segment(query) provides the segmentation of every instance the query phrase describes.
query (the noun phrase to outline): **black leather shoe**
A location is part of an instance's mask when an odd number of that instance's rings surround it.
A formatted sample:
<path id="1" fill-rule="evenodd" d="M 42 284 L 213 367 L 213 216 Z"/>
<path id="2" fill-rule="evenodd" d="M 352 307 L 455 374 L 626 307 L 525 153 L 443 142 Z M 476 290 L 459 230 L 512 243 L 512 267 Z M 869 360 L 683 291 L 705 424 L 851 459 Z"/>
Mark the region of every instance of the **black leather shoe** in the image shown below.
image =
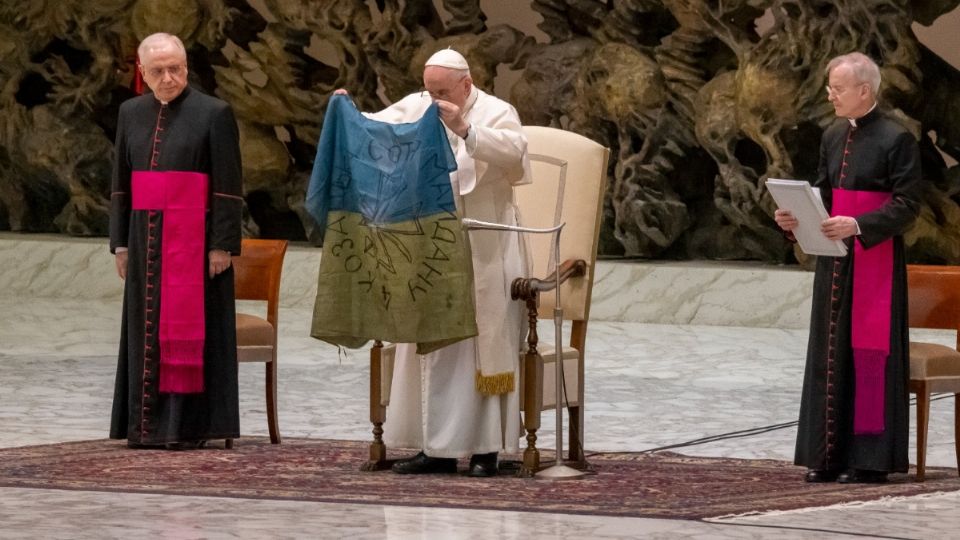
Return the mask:
<path id="1" fill-rule="evenodd" d="M 452 474 L 457 472 L 457 460 L 454 458 L 436 458 L 427 456 L 425 453 L 421 452 L 413 457 L 399 460 L 394 463 L 391 468 L 392 471 L 399 474 Z"/>
<path id="2" fill-rule="evenodd" d="M 470 463 L 467 475 L 471 477 L 490 477 L 497 476 L 498 470 L 497 452 L 485 454 L 475 454 L 471 456 Z"/>
<path id="3" fill-rule="evenodd" d="M 841 471 L 835 470 L 825 470 L 809 469 L 805 475 L 804 480 L 809 483 L 819 483 L 834 482 L 838 477 Z"/>
<path id="4" fill-rule="evenodd" d="M 165 445 L 161 444 L 149 444 L 139 443 L 128 441 L 126 446 L 130 449 L 163 449 Z"/>
<path id="5" fill-rule="evenodd" d="M 206 440 L 200 440 L 198 441 L 187 441 L 168 443 L 165 444 L 165 448 L 168 450 L 176 451 L 193 450 L 205 448 Z"/>
<path id="6" fill-rule="evenodd" d="M 837 482 L 845 484 L 850 483 L 868 483 L 875 484 L 887 482 L 887 472 L 883 471 L 877 471 L 858 469 L 850 469 L 840 474 L 837 478 Z"/>

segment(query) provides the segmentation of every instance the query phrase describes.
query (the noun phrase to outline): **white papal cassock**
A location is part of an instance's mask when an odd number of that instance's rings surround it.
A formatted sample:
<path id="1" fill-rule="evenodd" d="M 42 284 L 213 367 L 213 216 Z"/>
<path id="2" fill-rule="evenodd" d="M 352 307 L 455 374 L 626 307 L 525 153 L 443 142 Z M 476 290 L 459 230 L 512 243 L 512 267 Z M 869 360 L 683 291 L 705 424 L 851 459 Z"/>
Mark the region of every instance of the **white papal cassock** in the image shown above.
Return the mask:
<path id="1" fill-rule="evenodd" d="M 510 298 L 510 287 L 513 279 L 526 276 L 527 264 L 523 238 L 517 233 L 473 230 L 470 234 L 479 335 L 425 355 L 416 355 L 414 344 L 398 344 L 384 437 L 390 447 L 421 448 L 428 456 L 454 458 L 503 450 L 516 451 L 519 445 L 520 421 L 518 392 L 519 378 L 519 354 L 524 326 L 524 306 Z M 447 130 L 459 169 L 450 175 L 455 193 L 459 193 L 457 204 L 464 217 L 505 224 L 517 224 L 519 216 L 514 201 L 513 186 L 531 182 L 526 140 L 516 111 L 511 105 L 474 87 L 464 107 L 463 116 L 471 127 L 466 140 Z M 423 92 L 410 95 L 380 112 L 367 115 L 373 119 L 393 123 L 411 122 L 419 119 L 431 103 L 430 95 Z M 513 391 L 486 396 L 476 389 L 478 373 L 492 376 L 513 373 Z"/>

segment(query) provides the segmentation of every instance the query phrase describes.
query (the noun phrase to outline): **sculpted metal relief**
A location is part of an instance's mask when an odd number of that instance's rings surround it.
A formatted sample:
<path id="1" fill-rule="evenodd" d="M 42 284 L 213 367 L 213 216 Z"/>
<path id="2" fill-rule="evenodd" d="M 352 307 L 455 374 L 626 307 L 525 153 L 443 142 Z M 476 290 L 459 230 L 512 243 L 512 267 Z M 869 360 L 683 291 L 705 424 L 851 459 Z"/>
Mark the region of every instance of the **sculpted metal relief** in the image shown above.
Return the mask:
<path id="1" fill-rule="evenodd" d="M 232 103 L 240 126 L 248 209 L 247 232 L 264 236 L 315 239 L 319 233 L 302 204 L 326 103 L 334 88 L 348 87 L 361 110 L 374 110 L 419 88 L 422 63 L 434 50 L 453 45 L 470 60 L 476 85 L 492 91 L 498 73 L 519 72 L 497 93 L 514 103 L 526 124 L 562 127 L 597 140 L 613 150 L 601 248 L 605 254 L 658 258 L 752 259 L 779 262 L 793 260 L 794 251 L 772 222 L 773 204 L 762 183 L 767 177 L 814 178 L 821 131 L 834 117 L 824 92 L 826 62 L 835 55 L 860 49 L 881 62 L 884 81 L 882 100 L 920 139 L 927 185 L 924 214 L 907 237 L 912 260 L 960 263 L 960 168 L 946 166 L 941 154 L 960 159 L 960 73 L 918 42 L 910 24 L 927 24 L 960 5 L 960 0 L 713 0 L 531 0 L 511 9 L 543 16 L 539 27 L 549 38 L 540 42 L 507 24 L 490 25 L 479 0 L 338 0 L 299 2 L 276 0 L 16 0 L 0 4 L 0 230 L 60 232 L 75 235 L 106 235 L 112 144 L 117 106 L 132 94 L 136 43 L 147 34 L 161 30 L 178 34 L 189 47 L 191 83 Z"/>

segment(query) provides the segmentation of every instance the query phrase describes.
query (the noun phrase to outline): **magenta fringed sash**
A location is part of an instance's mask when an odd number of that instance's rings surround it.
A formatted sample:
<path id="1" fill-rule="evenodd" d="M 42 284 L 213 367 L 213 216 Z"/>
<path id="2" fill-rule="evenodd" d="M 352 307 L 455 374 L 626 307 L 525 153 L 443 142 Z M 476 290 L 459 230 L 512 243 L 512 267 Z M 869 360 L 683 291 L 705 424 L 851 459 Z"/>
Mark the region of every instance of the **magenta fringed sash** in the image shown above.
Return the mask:
<path id="1" fill-rule="evenodd" d="M 160 353 L 159 392 L 164 393 L 186 394 L 204 392 L 203 356 L 205 333 L 204 282 L 205 260 L 205 213 L 207 204 L 208 176 L 202 173 L 171 171 L 134 171 L 132 177 L 132 202 L 134 210 L 154 210 L 163 212 L 163 229 L 161 241 L 160 313 L 159 325 Z"/>
<path id="2" fill-rule="evenodd" d="M 855 378 L 854 403 L 854 431 L 856 435 L 884 433 L 885 369 L 890 350 L 893 262 L 893 239 L 888 239 L 866 250 L 858 241 L 854 241 L 853 276 L 853 298 L 851 331 Z M 832 214 L 855 217 L 880 208 L 891 199 L 891 193 L 834 189 L 833 194 Z"/>

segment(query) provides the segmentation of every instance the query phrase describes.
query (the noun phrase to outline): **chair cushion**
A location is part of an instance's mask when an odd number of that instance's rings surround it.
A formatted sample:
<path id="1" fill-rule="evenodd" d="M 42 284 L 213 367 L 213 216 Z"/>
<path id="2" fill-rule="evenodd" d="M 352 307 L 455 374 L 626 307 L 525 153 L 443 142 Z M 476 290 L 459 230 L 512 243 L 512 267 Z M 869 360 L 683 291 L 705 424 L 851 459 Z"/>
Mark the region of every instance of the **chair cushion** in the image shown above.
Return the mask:
<path id="1" fill-rule="evenodd" d="M 555 355 L 554 353 L 555 347 L 548 344 L 539 343 L 537 348 L 540 355 L 544 358 L 544 362 L 551 362 L 555 361 Z M 580 355 L 579 351 L 577 349 L 565 345 L 562 348 L 564 360 L 579 359 Z M 525 349 L 521 351 L 520 358 L 522 359 L 525 353 Z"/>
<path id="2" fill-rule="evenodd" d="M 388 406 L 390 402 L 393 375 L 395 362 L 396 348 L 395 344 L 385 344 L 381 351 L 381 405 Z"/>
<path id="3" fill-rule="evenodd" d="M 267 346 L 272 347 L 274 344 L 274 331 L 273 327 L 267 320 L 257 316 L 243 313 L 236 313 L 236 320 L 237 342 L 238 347 L 251 346 Z"/>
<path id="4" fill-rule="evenodd" d="M 564 403 L 571 406 L 577 406 L 581 405 L 578 394 L 580 385 L 579 374 L 579 364 L 580 360 L 579 351 L 571 347 L 563 346 L 563 362 L 562 366 L 565 397 Z M 544 362 L 542 396 L 542 410 L 555 409 L 556 399 L 556 357 L 553 347 L 544 345 L 537 347 Z M 521 352 L 519 358 L 522 366 L 524 359 L 524 352 Z M 524 386 L 523 374 L 521 373 L 520 389 Z M 521 410 L 524 410 L 524 404 L 521 398 Z"/>
<path id="5" fill-rule="evenodd" d="M 960 352 L 950 347 L 932 343 L 910 342 L 910 379 L 915 380 L 936 377 L 960 376 Z"/>

